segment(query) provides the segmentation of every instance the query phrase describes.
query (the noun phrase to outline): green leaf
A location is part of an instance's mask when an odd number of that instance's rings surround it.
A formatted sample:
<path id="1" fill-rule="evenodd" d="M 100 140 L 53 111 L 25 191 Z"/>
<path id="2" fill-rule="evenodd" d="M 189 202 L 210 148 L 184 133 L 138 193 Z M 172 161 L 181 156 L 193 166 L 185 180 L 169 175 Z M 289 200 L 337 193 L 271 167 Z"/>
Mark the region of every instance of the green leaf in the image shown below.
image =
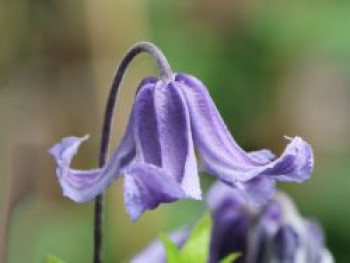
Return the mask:
<path id="1" fill-rule="evenodd" d="M 60 259 L 53 255 L 48 255 L 46 258 L 46 259 L 45 263 L 65 263 L 64 261 Z"/>
<path id="2" fill-rule="evenodd" d="M 240 257 L 240 253 L 232 253 L 230 254 L 220 261 L 220 263 L 230 263 L 234 262 Z"/>
<path id="3" fill-rule="evenodd" d="M 180 256 L 179 249 L 170 239 L 167 235 L 161 233 L 160 238 L 165 248 L 167 259 L 167 263 L 177 263 L 181 262 Z"/>
<path id="4" fill-rule="evenodd" d="M 206 213 L 199 221 L 194 227 L 191 233 L 189 238 L 181 250 L 181 256 L 182 262 L 187 263 L 197 262 L 200 263 L 206 263 L 208 259 L 209 251 L 209 247 L 212 223 L 210 215 Z"/>
<path id="5" fill-rule="evenodd" d="M 180 250 L 166 235 L 161 235 L 160 238 L 165 248 L 167 257 L 167 263 L 206 263 L 208 259 L 209 251 L 209 247 L 212 223 L 210 215 L 206 213 L 199 221 L 194 227 L 188 239 Z"/>

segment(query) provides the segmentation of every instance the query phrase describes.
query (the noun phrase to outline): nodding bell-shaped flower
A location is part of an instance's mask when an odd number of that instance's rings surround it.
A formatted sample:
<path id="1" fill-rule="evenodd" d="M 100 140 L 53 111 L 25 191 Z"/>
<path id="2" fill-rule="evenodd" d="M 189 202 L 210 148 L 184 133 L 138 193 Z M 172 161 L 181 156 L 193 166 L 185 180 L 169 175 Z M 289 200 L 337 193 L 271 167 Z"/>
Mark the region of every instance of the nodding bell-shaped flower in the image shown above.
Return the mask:
<path id="1" fill-rule="evenodd" d="M 65 196 L 77 202 L 83 202 L 90 201 L 105 190 L 114 179 L 124 176 L 124 197 L 127 210 L 134 221 L 146 210 L 153 209 L 161 203 L 171 202 L 184 198 L 201 199 L 201 193 L 195 148 L 202 162 L 201 168 L 227 184 L 237 189 L 247 197 L 252 203 L 260 205 L 265 203 L 270 198 L 274 191 L 276 181 L 294 182 L 301 182 L 309 178 L 313 167 L 313 154 L 311 146 L 299 137 L 290 139 L 289 143 L 282 154 L 278 157 L 268 150 L 264 150 L 253 152 L 246 152 L 237 144 L 229 132 L 206 88 L 197 78 L 184 74 L 173 74 L 172 79 L 168 80 L 152 78 L 148 78 L 142 81 L 136 95 L 127 129 L 121 142 L 108 162 L 102 168 L 83 171 L 70 168 L 71 161 L 80 146 L 88 137 L 67 137 L 48 151 L 55 157 L 57 165 L 57 175 Z"/>

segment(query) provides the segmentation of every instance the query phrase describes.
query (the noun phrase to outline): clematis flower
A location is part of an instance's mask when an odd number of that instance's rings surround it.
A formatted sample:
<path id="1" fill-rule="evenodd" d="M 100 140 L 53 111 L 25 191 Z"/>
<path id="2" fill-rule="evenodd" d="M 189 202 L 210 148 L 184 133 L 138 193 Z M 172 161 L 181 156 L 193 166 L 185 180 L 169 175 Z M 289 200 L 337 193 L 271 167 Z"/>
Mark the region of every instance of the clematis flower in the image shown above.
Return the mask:
<path id="1" fill-rule="evenodd" d="M 316 223 L 308 219 L 302 218 L 298 212 L 291 199 L 285 194 L 280 192 L 264 207 L 251 207 L 247 201 L 237 190 L 219 182 L 212 187 L 208 195 L 207 202 L 213 217 L 213 225 L 210 246 L 210 263 L 214 263 L 218 262 L 230 254 L 239 252 L 242 255 L 234 262 L 245 263 L 334 263 L 333 257 L 325 246 L 324 236 L 321 227 Z M 160 241 L 155 241 L 130 261 L 134 263 L 149 262 L 160 263 L 166 262 L 166 258 L 165 251 Z M 186 241 L 190 229 L 183 229 L 170 235 L 175 244 L 181 247 Z"/>
<path id="2" fill-rule="evenodd" d="M 301 182 L 309 178 L 313 167 L 313 154 L 311 146 L 299 137 L 292 138 L 282 154 L 278 158 L 270 150 L 262 150 L 254 152 L 246 152 L 237 144 L 229 132 L 206 88 L 199 80 L 192 76 L 184 74 L 174 74 L 171 80 L 148 78 L 141 82 L 133 106 L 129 122 L 124 136 L 120 144 L 104 167 L 90 170 L 77 170 L 70 168 L 71 162 L 79 147 L 88 137 L 67 137 L 49 150 L 57 162 L 57 175 L 65 196 L 77 202 L 84 202 L 92 200 L 106 189 L 114 179 L 124 176 L 124 197 L 127 210 L 133 220 L 137 220 L 144 211 L 155 208 L 161 203 L 166 203 L 185 198 L 201 199 L 201 191 L 199 183 L 196 150 L 201 161 L 201 169 L 218 178 L 222 181 L 244 194 L 252 203 L 260 205 L 266 203 L 274 192 L 276 181 L 295 182 Z"/>
<path id="3" fill-rule="evenodd" d="M 321 227 L 315 222 L 309 219 L 305 219 L 300 215 L 292 201 L 285 193 L 279 192 L 266 206 L 257 208 L 251 207 L 238 191 L 228 187 L 221 183 L 216 183 L 210 190 L 207 200 L 214 219 L 210 249 L 210 262 L 216 262 L 233 252 L 241 252 L 242 256 L 237 262 L 258 263 L 280 262 L 287 263 L 332 263 L 333 259 L 325 244 L 324 235 Z"/>

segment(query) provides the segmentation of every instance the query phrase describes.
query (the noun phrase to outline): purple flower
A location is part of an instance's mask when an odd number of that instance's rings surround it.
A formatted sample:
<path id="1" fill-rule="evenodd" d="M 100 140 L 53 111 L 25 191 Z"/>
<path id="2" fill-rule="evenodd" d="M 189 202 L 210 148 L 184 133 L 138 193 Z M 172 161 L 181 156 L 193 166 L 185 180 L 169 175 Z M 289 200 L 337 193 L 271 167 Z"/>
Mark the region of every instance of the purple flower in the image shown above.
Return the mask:
<path id="1" fill-rule="evenodd" d="M 246 263 L 333 263 L 334 261 L 330 253 L 325 246 L 323 233 L 321 227 L 316 223 L 301 217 L 293 203 L 286 194 L 280 193 L 264 207 L 251 207 L 238 191 L 219 182 L 211 188 L 207 198 L 207 202 L 213 217 L 213 225 L 210 246 L 210 258 L 209 262 L 214 263 L 218 262 L 230 254 L 238 252 L 242 255 L 234 262 Z M 148 262 L 161 263 L 166 262 L 165 252 L 160 241 L 155 241 L 143 251 L 132 259 L 131 263 Z M 174 243 L 180 246 L 185 243 L 190 229 L 186 229 L 170 235 Z M 182 237 L 176 239 L 173 237 Z"/>
<path id="2" fill-rule="evenodd" d="M 280 192 L 265 207 L 255 208 L 251 207 L 240 195 L 236 190 L 228 187 L 221 183 L 216 183 L 211 189 L 208 195 L 208 203 L 213 215 L 214 221 L 210 250 L 211 262 L 216 262 L 230 253 L 240 251 L 242 255 L 238 262 L 257 263 L 282 262 L 283 263 L 330 263 L 334 261 L 329 251 L 325 248 L 323 233 L 319 225 L 312 221 L 301 217 L 292 201 L 287 195 Z"/>
<path id="3" fill-rule="evenodd" d="M 202 169 L 243 193 L 253 204 L 264 204 L 273 194 L 276 181 L 301 182 L 309 178 L 313 167 L 313 154 L 311 146 L 299 137 L 291 139 L 281 156 L 277 158 L 268 150 L 247 153 L 232 138 L 205 86 L 197 78 L 183 74 L 174 74 L 172 80 L 166 81 L 162 79 L 148 78 L 141 83 L 134 101 L 129 123 L 122 141 L 106 165 L 102 168 L 84 171 L 70 168 L 70 164 L 80 145 L 87 137 L 68 137 L 50 149 L 50 153 L 54 156 L 57 164 L 57 174 L 64 195 L 79 203 L 89 201 L 105 190 L 114 179 L 124 176 L 124 197 L 127 210 L 133 220 L 137 220 L 145 210 L 154 209 L 161 203 L 171 202 L 184 198 L 202 199 L 198 175 L 197 161 L 195 153 L 195 148 L 202 162 Z"/>

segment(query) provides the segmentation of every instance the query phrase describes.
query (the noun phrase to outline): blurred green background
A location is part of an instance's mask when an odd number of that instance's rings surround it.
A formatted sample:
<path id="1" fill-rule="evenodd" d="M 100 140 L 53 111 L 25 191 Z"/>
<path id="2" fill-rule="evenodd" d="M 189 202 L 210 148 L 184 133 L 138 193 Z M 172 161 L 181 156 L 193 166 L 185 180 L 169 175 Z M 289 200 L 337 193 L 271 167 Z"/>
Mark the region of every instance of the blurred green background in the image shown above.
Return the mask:
<path id="1" fill-rule="evenodd" d="M 78 205 L 62 197 L 55 175 L 54 163 L 46 150 L 65 136 L 90 134 L 91 138 L 74 161 L 75 167 L 87 168 L 96 166 L 104 105 L 115 70 L 123 54 L 136 41 L 149 40 L 158 45 L 167 56 L 174 70 L 187 72 L 197 76 L 207 85 L 219 109 L 236 140 L 247 150 L 269 148 L 279 153 L 285 145 L 284 135 L 299 135 L 311 142 L 315 151 L 315 170 L 311 180 L 301 185 L 281 185 L 296 201 L 303 215 L 317 218 L 324 226 L 327 236 L 327 243 L 339 263 L 350 262 L 349 246 L 350 242 L 350 190 L 350 139 L 350 1 L 303 1 L 299 0 L 269 1 L 237 0 L 122 1 L 104 0 L 100 1 L 50 0 L 45 1 L 3 0 L 0 4 L 0 118 L 1 122 L 0 137 L 0 262 L 19 263 L 43 262 L 46 254 L 55 254 L 69 263 L 89 262 L 92 254 L 92 204 Z M 160 233 L 197 219 L 205 208 L 202 202 L 186 201 L 164 206 L 143 216 L 137 223 L 132 224 L 124 209 L 122 197 L 122 183 L 120 179 L 108 190 L 105 226 L 105 246 L 106 262 L 126 261 Z M 134 61 L 126 78 L 118 105 L 113 134 L 113 146 L 117 144 L 123 133 L 137 85 L 144 76 L 157 73 L 154 61 L 146 55 Z M 202 185 L 207 188 L 211 179 L 203 174 Z"/>

